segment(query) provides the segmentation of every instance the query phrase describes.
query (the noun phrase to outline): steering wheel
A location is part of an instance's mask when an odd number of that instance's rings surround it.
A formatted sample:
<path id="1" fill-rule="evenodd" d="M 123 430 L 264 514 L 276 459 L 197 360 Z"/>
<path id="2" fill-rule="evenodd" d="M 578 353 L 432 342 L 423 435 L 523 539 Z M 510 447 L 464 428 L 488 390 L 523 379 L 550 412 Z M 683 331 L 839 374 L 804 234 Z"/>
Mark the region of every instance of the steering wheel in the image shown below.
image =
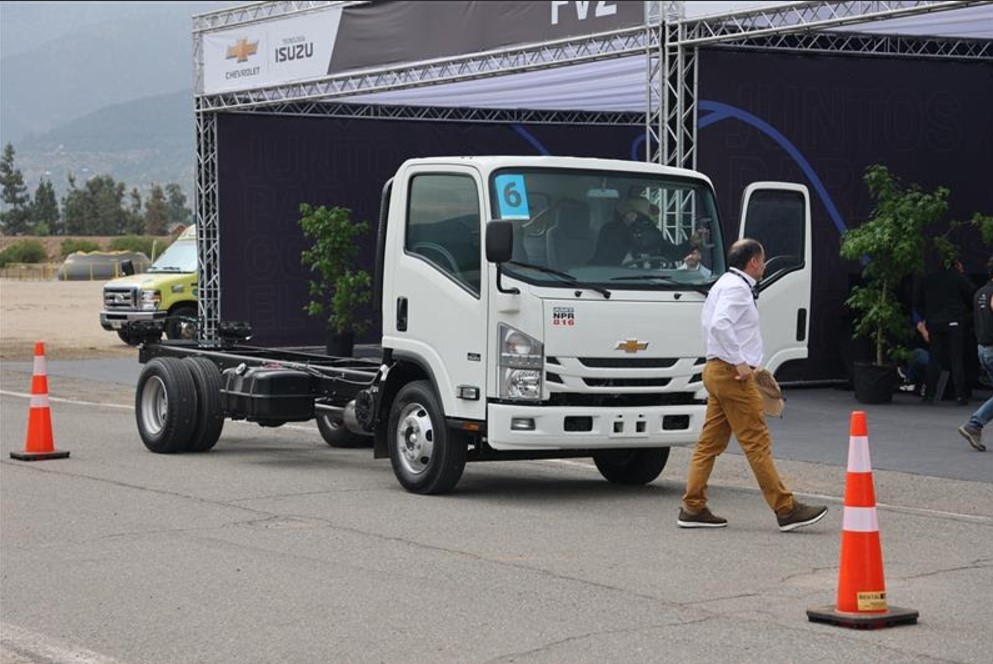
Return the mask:
<path id="1" fill-rule="evenodd" d="M 435 263 L 452 274 L 459 274 L 461 271 L 455 258 L 448 249 L 435 243 L 427 242 L 417 242 L 411 248 L 411 252 L 419 255 Z"/>
<path id="2" fill-rule="evenodd" d="M 799 262 L 796 256 L 790 255 L 777 255 L 767 260 L 765 264 L 765 270 L 767 274 L 771 274 L 781 270 L 799 266 Z"/>
<path id="3" fill-rule="evenodd" d="M 678 263 L 668 256 L 660 255 L 647 255 L 643 256 L 633 257 L 623 261 L 621 267 L 632 269 L 642 268 L 669 269 L 675 269 Z"/>

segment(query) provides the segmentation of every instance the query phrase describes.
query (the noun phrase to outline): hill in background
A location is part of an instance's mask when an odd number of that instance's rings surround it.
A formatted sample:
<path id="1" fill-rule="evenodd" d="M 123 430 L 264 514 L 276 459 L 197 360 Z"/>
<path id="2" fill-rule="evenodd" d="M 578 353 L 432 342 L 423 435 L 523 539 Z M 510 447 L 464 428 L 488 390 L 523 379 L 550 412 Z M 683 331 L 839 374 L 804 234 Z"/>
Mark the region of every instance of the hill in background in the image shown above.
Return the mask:
<path id="1" fill-rule="evenodd" d="M 146 192 L 152 183 L 178 182 L 190 198 L 192 194 L 194 151 L 192 99 L 193 60 L 192 15 L 245 3 L 229 2 L 145 2 L 141 3 L 73 2 L 2 3 L 0 12 L 0 144 L 11 143 L 15 149 L 15 166 L 21 170 L 32 195 L 42 177 L 50 180 L 60 196 L 67 188 L 67 173 L 72 172 L 80 182 L 99 174 L 108 174 L 127 185 Z"/>

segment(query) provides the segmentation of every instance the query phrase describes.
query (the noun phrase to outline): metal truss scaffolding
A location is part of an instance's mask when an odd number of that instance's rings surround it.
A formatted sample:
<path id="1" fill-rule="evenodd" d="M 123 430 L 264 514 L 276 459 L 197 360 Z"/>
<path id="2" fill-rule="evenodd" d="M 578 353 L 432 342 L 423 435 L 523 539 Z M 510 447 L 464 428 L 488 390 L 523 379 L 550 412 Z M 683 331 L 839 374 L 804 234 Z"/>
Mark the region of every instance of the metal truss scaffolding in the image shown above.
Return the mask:
<path id="1" fill-rule="evenodd" d="M 682 16 L 682 2 L 646 2 L 645 26 L 424 62 L 404 64 L 333 75 L 318 80 L 195 97 L 197 161 L 196 192 L 200 276 L 199 291 L 201 339 L 216 343 L 221 303 L 219 229 L 217 112 L 232 112 L 339 117 L 445 121 L 593 124 L 644 124 L 646 135 L 646 161 L 694 169 L 697 162 L 697 120 L 698 60 L 700 47 L 979 60 L 993 61 L 993 43 L 988 40 L 874 34 L 839 30 L 878 21 L 992 3 L 988 2 L 957 2 L 813 1 L 694 19 Z M 644 112 L 624 113 L 390 106 L 341 102 L 346 97 L 548 69 L 639 54 L 648 60 Z M 340 5 L 345 7 L 363 2 L 280 2 L 258 3 L 197 16 L 194 20 L 194 79 L 197 90 L 203 90 L 202 34 Z"/>

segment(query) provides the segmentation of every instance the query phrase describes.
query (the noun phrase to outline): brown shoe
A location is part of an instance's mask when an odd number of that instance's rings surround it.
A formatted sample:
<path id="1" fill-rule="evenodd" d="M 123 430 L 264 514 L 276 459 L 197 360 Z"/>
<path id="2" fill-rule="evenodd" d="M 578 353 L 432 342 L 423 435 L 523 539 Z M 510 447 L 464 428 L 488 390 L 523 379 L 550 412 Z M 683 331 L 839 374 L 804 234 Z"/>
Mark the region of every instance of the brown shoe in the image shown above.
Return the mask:
<path id="1" fill-rule="evenodd" d="M 690 513 L 681 507 L 677 523 L 678 526 L 684 528 L 717 528 L 726 527 L 727 523 L 726 519 L 713 514 L 707 507 L 696 513 Z"/>
<path id="2" fill-rule="evenodd" d="M 967 424 L 958 428 L 958 432 L 969 442 L 972 447 L 978 451 L 986 451 L 985 445 L 981 442 L 982 436 L 982 429 L 978 429 Z"/>
<path id="3" fill-rule="evenodd" d="M 816 523 L 824 517 L 828 510 L 827 506 L 816 506 L 806 505 L 798 501 L 794 501 L 794 507 L 791 511 L 784 515 L 777 515 L 777 519 L 780 531 L 785 532 Z"/>

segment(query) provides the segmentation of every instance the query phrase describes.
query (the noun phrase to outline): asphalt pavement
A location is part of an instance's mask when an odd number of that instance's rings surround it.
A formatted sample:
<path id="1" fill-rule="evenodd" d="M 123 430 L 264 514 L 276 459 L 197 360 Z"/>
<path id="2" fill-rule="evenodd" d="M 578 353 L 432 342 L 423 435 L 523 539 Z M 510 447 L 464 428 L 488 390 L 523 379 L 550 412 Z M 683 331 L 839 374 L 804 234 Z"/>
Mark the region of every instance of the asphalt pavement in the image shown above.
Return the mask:
<path id="1" fill-rule="evenodd" d="M 325 446 L 312 422 L 270 429 L 229 421 L 217 447 L 208 454 L 158 455 L 145 451 L 135 432 L 132 389 L 138 362 L 97 360 L 48 363 L 55 447 L 71 451 L 69 459 L 27 463 L 8 458 L 24 444 L 30 366 L 0 365 L 0 661 L 125 664 L 316 662 L 763 662 L 986 662 L 993 647 L 988 601 L 993 581 L 993 453 L 976 453 L 954 431 L 970 409 L 944 404 L 926 408 L 904 394 L 888 405 L 862 407 L 843 389 L 789 390 L 786 417 L 772 422 L 779 470 L 799 497 L 831 507 L 823 522 L 793 533 L 779 533 L 743 457 L 732 453 L 718 460 L 710 489 L 711 506 L 731 522 L 726 529 L 700 532 L 675 527 L 690 450 L 676 448 L 661 478 L 644 487 L 623 487 L 604 482 L 588 459 L 470 464 L 456 491 L 446 496 L 415 496 L 400 489 L 386 460 L 373 460 L 369 449 L 337 450 Z M 866 409 L 889 602 L 921 611 L 918 625 L 859 631 L 808 622 L 805 609 L 833 603 L 839 580 L 839 547 L 850 412 Z"/>

